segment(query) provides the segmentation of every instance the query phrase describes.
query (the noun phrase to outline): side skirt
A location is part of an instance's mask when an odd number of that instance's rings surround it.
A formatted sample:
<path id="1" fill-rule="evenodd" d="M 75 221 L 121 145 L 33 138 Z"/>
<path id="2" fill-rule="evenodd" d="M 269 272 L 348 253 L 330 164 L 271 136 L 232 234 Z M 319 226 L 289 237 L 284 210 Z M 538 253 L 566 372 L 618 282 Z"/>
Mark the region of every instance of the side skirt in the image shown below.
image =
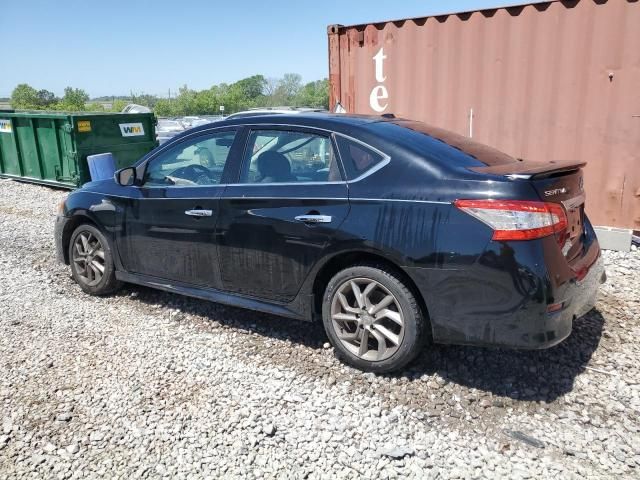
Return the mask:
<path id="1" fill-rule="evenodd" d="M 116 270 L 116 278 L 121 281 L 144 286 L 191 297 L 197 298 L 231 306 L 243 308 L 299 320 L 312 321 L 311 313 L 312 297 L 301 295 L 288 304 L 271 303 L 267 301 L 243 296 L 208 288 L 199 287 L 178 282 L 169 283 L 165 280 L 150 276 L 129 273 Z"/>

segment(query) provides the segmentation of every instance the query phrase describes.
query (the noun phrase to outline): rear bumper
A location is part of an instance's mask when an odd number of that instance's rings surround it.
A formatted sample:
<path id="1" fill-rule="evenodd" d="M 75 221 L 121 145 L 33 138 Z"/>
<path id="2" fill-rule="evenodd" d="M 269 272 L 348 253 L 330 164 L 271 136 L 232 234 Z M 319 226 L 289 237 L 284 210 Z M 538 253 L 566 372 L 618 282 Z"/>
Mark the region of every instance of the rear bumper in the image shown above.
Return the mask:
<path id="1" fill-rule="evenodd" d="M 546 313 L 554 328 L 550 330 L 552 338 L 544 338 L 540 337 L 540 344 L 532 348 L 546 348 L 554 345 L 560 342 L 570 335 L 572 329 L 573 321 L 583 316 L 595 307 L 599 286 L 606 281 L 606 274 L 604 268 L 604 263 L 601 255 L 599 255 L 596 261 L 591 266 L 585 277 L 579 281 L 572 282 L 565 290 L 563 304 L 563 309 L 553 313 Z M 550 332 L 545 332 L 548 336 Z"/>
<path id="2" fill-rule="evenodd" d="M 438 343 L 502 347 L 522 349 L 541 349 L 551 347 L 559 343 L 571 334 L 574 319 L 581 317 L 594 307 L 599 286 L 606 278 L 598 244 L 595 240 L 590 245 L 586 257 L 592 258 L 580 279 L 566 265 L 554 260 L 550 269 L 547 265 L 550 259 L 548 246 L 541 242 L 534 244 L 529 242 L 492 244 L 475 265 L 463 270 L 442 270 L 418 268 L 406 269 L 423 294 L 430 316 L 434 341 Z M 549 305 L 561 303 L 563 308 L 549 312 Z M 568 270 L 572 272 L 570 276 L 561 276 Z"/>
<path id="3" fill-rule="evenodd" d="M 606 282 L 606 273 L 604 267 L 604 262 L 601 254 L 596 261 L 591 267 L 584 279 L 576 283 L 574 289 L 573 306 L 570 310 L 576 319 L 583 316 L 595 307 L 599 286 Z"/>

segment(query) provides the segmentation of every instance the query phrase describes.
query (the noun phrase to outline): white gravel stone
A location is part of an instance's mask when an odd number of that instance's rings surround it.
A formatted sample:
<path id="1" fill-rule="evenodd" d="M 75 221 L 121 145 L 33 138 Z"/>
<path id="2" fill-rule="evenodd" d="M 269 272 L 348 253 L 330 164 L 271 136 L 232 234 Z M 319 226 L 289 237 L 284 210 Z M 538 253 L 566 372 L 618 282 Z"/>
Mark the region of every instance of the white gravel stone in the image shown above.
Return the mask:
<path id="1" fill-rule="evenodd" d="M 80 448 L 78 444 L 76 443 L 72 443 L 74 444 L 69 445 L 66 447 L 66 451 L 70 454 L 75 454 L 79 452 Z"/>
<path id="2" fill-rule="evenodd" d="M 52 227 L 57 203 L 65 195 L 63 191 L 0 179 L 0 480 L 19 478 L 345 478 L 634 478 L 640 469 L 640 252 L 602 252 L 609 276 L 595 310 L 575 322 L 573 335 L 552 350 L 529 352 L 434 345 L 407 371 L 391 376 L 365 375 L 336 361 L 320 325 L 310 325 L 129 285 L 112 297 L 87 297 L 71 279 L 68 267 L 55 263 Z M 540 449 L 504 433 L 518 431 L 544 444 Z M 378 454 L 386 450 L 393 458 Z"/>

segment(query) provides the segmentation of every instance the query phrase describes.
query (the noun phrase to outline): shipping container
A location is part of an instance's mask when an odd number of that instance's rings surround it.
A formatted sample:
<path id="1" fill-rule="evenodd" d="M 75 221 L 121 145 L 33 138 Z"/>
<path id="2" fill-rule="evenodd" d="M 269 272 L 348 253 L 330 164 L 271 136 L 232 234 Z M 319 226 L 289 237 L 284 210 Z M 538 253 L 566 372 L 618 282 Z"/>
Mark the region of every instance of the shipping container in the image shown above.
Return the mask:
<path id="1" fill-rule="evenodd" d="M 588 162 L 585 175 L 588 211 L 595 224 L 640 229 L 640 3 L 636 0 L 554 0 L 534 4 L 349 26 L 333 25 L 328 27 L 330 90 L 330 103 L 333 110 L 338 102 L 350 113 L 387 114 L 419 120 L 466 135 L 519 158 L 534 160 L 583 160 Z"/>
<path id="2" fill-rule="evenodd" d="M 116 166 L 120 168 L 130 165 L 158 145 L 155 136 L 156 119 L 152 113 L 134 114 L 127 114 L 44 112 L 0 112 L 0 176 L 19 179 L 36 183 L 73 188 L 80 186 L 91 180 L 87 160 L 88 155 L 111 152 L 116 160 Z"/>

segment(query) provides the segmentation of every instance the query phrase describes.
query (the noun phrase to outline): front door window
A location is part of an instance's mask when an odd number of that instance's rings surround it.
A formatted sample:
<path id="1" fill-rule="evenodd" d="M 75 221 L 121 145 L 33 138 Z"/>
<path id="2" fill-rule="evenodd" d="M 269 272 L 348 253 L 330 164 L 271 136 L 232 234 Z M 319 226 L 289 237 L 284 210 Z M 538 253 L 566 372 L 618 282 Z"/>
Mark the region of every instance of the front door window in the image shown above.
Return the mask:
<path id="1" fill-rule="evenodd" d="M 151 161 L 146 170 L 144 181 L 145 186 L 179 187 L 216 185 L 220 184 L 225 165 L 236 134 L 236 131 L 224 131 L 194 138 L 177 144 Z"/>

